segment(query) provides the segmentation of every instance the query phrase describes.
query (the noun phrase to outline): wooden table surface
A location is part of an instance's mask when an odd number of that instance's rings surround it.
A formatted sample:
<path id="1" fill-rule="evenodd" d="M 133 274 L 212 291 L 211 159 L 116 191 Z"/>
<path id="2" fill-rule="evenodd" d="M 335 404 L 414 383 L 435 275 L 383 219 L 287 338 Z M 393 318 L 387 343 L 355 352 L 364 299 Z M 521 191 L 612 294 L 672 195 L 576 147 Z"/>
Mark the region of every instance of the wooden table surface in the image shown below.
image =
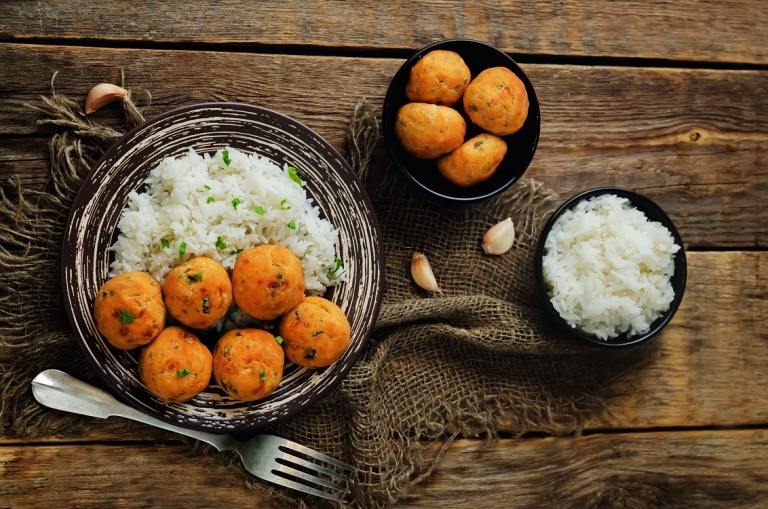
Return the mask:
<path id="1" fill-rule="evenodd" d="M 513 54 L 535 84 L 542 111 L 541 141 L 529 173 L 564 197 L 597 185 L 623 185 L 649 195 L 672 215 L 689 249 L 689 280 L 683 306 L 658 342 L 658 358 L 607 387 L 607 411 L 590 419 L 582 437 L 557 437 L 540 433 L 518 439 L 507 435 L 490 449 L 480 440 L 457 440 L 435 475 L 401 502 L 403 507 L 768 507 L 768 335 L 766 331 L 768 262 L 768 5 L 762 1 L 679 2 L 589 1 L 514 2 L 437 0 L 426 2 L 225 1 L 103 2 L 55 0 L 0 2 L 0 177 L 18 175 L 26 186 L 41 188 L 46 181 L 48 131 L 34 124 L 35 115 L 23 105 L 49 92 L 50 75 L 57 70 L 56 90 L 81 99 L 94 83 L 118 81 L 123 68 L 128 83 L 152 89 L 150 116 L 182 104 L 210 100 L 234 100 L 271 107 L 303 121 L 339 147 L 354 104 L 364 95 L 381 102 L 392 74 L 412 51 L 440 38 L 463 37 L 485 40 Z M 240 478 L 216 469 L 214 461 L 183 456 L 184 446 L 168 435 L 137 425 L 127 434 L 106 421 L 80 440 L 51 437 L 30 441 L 0 435 L 0 507 L 257 507 L 262 505 Z"/>

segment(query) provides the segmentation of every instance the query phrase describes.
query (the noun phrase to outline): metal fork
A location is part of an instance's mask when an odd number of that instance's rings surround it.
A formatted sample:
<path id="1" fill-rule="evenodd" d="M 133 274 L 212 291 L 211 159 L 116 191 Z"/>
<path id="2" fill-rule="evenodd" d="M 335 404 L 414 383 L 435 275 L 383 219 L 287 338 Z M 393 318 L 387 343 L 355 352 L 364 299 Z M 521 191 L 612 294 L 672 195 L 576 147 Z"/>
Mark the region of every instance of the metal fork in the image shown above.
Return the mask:
<path id="1" fill-rule="evenodd" d="M 258 435 L 247 441 L 239 441 L 228 435 L 221 435 L 188 429 L 166 423 L 123 404 L 104 391 L 83 382 L 59 370 L 49 369 L 38 374 L 32 382 L 33 395 L 38 402 L 48 407 L 68 412 L 100 418 L 119 416 L 187 436 L 208 443 L 220 451 L 236 451 L 247 470 L 258 478 L 305 493 L 342 503 L 350 492 L 348 488 L 353 471 L 353 467 L 297 443 L 271 435 Z"/>

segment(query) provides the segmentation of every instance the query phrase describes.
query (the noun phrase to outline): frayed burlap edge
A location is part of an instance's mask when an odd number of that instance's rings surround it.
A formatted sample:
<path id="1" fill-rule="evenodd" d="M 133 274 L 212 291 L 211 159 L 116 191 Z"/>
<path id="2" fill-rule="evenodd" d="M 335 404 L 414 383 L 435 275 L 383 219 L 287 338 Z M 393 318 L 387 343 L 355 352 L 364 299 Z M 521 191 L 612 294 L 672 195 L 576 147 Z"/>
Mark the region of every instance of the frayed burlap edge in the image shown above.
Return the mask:
<path id="1" fill-rule="evenodd" d="M 18 178 L 9 181 L 0 188 L 0 272 L 0 427 L 4 433 L 25 437 L 62 433 L 75 434 L 84 432 L 87 420 L 78 416 L 48 411 L 31 401 L 30 382 L 41 366 L 56 367 L 88 376 L 91 371 L 71 334 L 60 304 L 59 257 L 63 232 L 69 209 L 83 179 L 106 148 L 122 135 L 119 131 L 91 122 L 79 109 L 76 103 L 54 90 L 55 73 L 51 82 L 51 97 L 41 97 L 39 103 L 26 105 L 42 115 L 36 124 L 64 130 L 53 134 L 49 143 L 50 165 L 49 181 L 43 191 L 24 189 Z M 122 103 L 126 126 L 131 127 L 143 121 L 143 117 L 133 101 L 130 92 Z M 19 362 L 19 359 L 34 359 L 34 362 Z"/>

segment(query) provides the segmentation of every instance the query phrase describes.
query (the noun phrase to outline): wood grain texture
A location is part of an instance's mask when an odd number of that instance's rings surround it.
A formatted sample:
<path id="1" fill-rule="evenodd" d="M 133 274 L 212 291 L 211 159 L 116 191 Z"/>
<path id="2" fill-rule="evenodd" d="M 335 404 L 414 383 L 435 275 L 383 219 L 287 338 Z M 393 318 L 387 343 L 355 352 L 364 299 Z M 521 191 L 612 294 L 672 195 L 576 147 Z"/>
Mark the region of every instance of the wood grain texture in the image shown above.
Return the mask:
<path id="1" fill-rule="evenodd" d="M 432 479 L 413 488 L 399 507 L 495 508 L 500 507 L 724 507 L 758 507 L 768 505 L 768 431 L 743 430 L 592 435 L 584 437 L 502 440 L 490 448 L 475 440 L 456 440 Z M 260 493 L 245 489 L 242 476 L 222 468 L 214 458 L 194 458 L 185 455 L 182 445 L 128 445 L 82 444 L 74 446 L 0 446 L 0 507 L 59 507 L 64 493 L 68 504 L 79 507 L 161 507 L 165 508 L 218 507 L 225 500 L 228 507 L 265 507 Z"/>
<path id="2" fill-rule="evenodd" d="M 586 424 L 588 428 L 636 428 L 760 424 L 768 424 L 768 380 L 764 375 L 768 361 L 768 332 L 765 328 L 765 318 L 768 314 L 768 252 L 724 252 L 720 253 L 688 252 L 688 284 L 682 304 L 675 317 L 662 335 L 656 338 L 657 356 L 648 364 L 607 385 L 604 395 L 610 412 L 594 416 Z"/>
<path id="3" fill-rule="evenodd" d="M 448 0 L 378 2 L 306 1 L 268 1 L 245 5 L 238 0 L 196 2 L 193 10 L 182 0 L 159 2 L 100 2 L 97 8 L 85 1 L 56 0 L 41 2 L 18 1 L 0 2 L 0 39 L 12 40 L 18 38 L 183 43 L 232 44 L 250 47 L 281 45 L 359 49 L 414 49 L 443 38 L 463 37 L 485 40 L 509 52 L 551 55 L 633 57 L 725 62 L 767 63 L 768 9 L 758 0 L 728 0 L 705 6 L 696 1 L 666 2 L 641 2 L 625 0 L 608 3 L 594 0 L 529 2 L 521 0 L 502 2 L 487 0 L 472 2 Z"/>
<path id="4" fill-rule="evenodd" d="M 656 339 L 656 352 L 651 362 L 606 385 L 599 395 L 605 399 L 607 410 L 591 416 L 586 423 L 586 429 L 642 429 L 666 427 L 768 425 L 768 379 L 764 376 L 768 360 L 768 334 L 764 326 L 764 318 L 768 313 L 768 252 L 694 252 L 688 254 L 689 282 L 681 308 L 663 335 Z M 48 437 L 42 441 L 147 440 L 173 440 L 175 436 L 138 424 L 129 424 L 124 427 L 113 420 L 95 421 L 91 434 L 76 439 Z M 12 437 L 0 438 L 0 444 L 24 442 Z M 502 423 L 502 430 L 510 427 Z"/>
<path id="5" fill-rule="evenodd" d="M 434 477 L 424 485 L 416 487 L 400 506 L 405 507 L 497 508 L 501 507 L 626 508 L 662 507 L 666 508 L 719 507 L 732 509 L 765 507 L 768 502 L 768 461 L 764 452 L 768 442 L 768 431 L 739 431 L 669 432 L 634 434 L 597 435 L 576 438 L 559 438 L 503 440 L 488 450 L 476 441 L 461 441 L 452 448 Z"/>
<path id="6" fill-rule="evenodd" d="M 687 245 L 702 247 L 765 247 L 768 243 L 768 209 L 762 205 L 768 190 L 768 103 L 764 99 L 766 72 L 534 65 L 525 68 L 536 88 L 542 108 L 542 132 L 538 150 L 527 176 L 538 178 L 564 198 L 580 190 L 601 185 L 619 185 L 636 189 L 657 201 L 673 217 Z M 179 105 L 210 100 L 240 101 L 273 108 L 301 120 L 339 147 L 343 144 L 344 130 L 356 102 L 364 96 L 380 104 L 391 77 L 402 62 L 396 59 L 291 56 L 232 53 L 5 45 L 0 46 L 0 59 L 16 71 L 0 74 L 0 137 L 45 133 L 35 122 L 36 114 L 23 105 L 50 91 L 50 76 L 59 69 L 55 90 L 82 99 L 93 84 L 101 81 L 120 82 L 120 69 L 125 69 L 128 85 L 145 86 L 152 91 L 152 105 L 145 110 L 149 117 Z M 45 153 L 39 149 L 7 142 L 0 146 L 0 176 L 15 172 L 11 160 L 22 159 L 17 173 L 37 185 L 46 166 L 29 160 L 29 153 Z M 101 120 L 115 116 L 109 108 L 94 117 Z"/>
<path id="7" fill-rule="evenodd" d="M 9 179 L 18 180 L 26 187 L 36 189 L 43 188 L 48 179 L 48 155 L 47 140 L 40 138 L 0 138 L 0 185 L 5 185 Z"/>

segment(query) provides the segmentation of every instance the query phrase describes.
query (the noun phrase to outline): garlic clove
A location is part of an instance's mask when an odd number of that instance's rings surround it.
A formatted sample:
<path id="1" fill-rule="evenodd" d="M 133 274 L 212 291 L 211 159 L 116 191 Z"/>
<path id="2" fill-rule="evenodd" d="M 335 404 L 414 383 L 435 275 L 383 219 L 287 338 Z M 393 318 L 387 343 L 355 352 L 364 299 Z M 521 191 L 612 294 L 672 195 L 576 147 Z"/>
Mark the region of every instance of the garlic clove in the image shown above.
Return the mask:
<path id="1" fill-rule="evenodd" d="M 85 103 L 85 114 L 88 115 L 93 113 L 102 107 L 116 100 L 121 100 L 127 96 L 128 92 L 124 88 L 108 83 L 102 83 L 93 87 L 88 94 Z"/>
<path id="2" fill-rule="evenodd" d="M 483 249 L 486 254 L 496 255 L 500 255 L 504 254 L 510 250 L 514 243 L 515 237 L 515 230 L 511 218 L 507 218 L 489 229 L 484 235 L 482 245 Z"/>
<path id="3" fill-rule="evenodd" d="M 412 256 L 411 265 L 411 274 L 414 281 L 421 288 L 430 292 L 440 293 L 441 291 L 437 283 L 429 262 L 425 255 L 417 251 L 415 251 Z"/>

